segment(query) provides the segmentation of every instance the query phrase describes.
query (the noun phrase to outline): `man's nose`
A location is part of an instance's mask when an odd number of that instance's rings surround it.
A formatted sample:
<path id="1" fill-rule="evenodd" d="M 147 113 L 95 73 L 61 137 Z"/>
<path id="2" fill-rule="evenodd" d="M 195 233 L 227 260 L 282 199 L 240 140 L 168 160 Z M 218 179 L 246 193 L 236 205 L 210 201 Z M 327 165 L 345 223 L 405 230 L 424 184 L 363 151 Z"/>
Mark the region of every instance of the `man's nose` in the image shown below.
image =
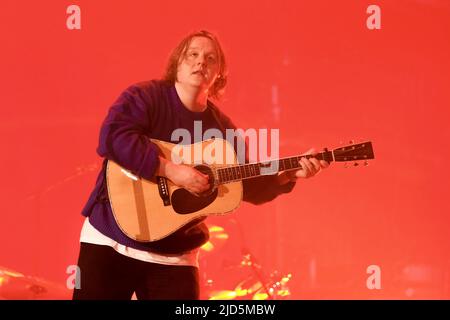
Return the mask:
<path id="1" fill-rule="evenodd" d="M 206 60 L 204 56 L 200 54 L 197 59 L 197 65 L 207 66 L 206 65 Z"/>

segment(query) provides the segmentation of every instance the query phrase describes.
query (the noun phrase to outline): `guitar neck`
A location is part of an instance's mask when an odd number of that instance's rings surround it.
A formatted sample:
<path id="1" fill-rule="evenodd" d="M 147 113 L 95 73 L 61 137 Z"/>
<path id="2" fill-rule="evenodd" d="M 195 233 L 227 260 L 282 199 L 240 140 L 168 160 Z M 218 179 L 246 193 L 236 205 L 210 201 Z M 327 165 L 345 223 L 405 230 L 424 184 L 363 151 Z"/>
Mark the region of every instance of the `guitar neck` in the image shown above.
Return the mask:
<path id="1" fill-rule="evenodd" d="M 287 170 L 297 170 L 302 168 L 299 162 L 301 158 L 315 158 L 319 160 L 324 160 L 331 163 L 334 160 L 332 152 L 325 149 L 325 151 L 314 155 L 301 155 L 285 158 L 255 163 L 223 167 L 217 169 L 217 177 L 218 179 L 217 184 L 223 184 L 258 177 L 264 175 L 270 175 Z"/>

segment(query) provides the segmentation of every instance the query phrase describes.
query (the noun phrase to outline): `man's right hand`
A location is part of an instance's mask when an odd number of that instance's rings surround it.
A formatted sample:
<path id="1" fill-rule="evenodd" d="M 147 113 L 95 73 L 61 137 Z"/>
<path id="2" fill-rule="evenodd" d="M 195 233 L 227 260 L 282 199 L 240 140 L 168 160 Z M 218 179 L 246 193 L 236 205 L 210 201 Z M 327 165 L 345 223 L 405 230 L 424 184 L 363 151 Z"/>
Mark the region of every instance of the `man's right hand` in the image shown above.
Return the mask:
<path id="1" fill-rule="evenodd" d="M 176 164 L 160 156 L 160 165 L 158 169 L 157 175 L 166 177 L 178 186 L 184 188 L 190 192 L 194 194 L 200 194 L 210 188 L 208 175 L 204 174 L 192 167 L 186 165 L 180 164 Z"/>

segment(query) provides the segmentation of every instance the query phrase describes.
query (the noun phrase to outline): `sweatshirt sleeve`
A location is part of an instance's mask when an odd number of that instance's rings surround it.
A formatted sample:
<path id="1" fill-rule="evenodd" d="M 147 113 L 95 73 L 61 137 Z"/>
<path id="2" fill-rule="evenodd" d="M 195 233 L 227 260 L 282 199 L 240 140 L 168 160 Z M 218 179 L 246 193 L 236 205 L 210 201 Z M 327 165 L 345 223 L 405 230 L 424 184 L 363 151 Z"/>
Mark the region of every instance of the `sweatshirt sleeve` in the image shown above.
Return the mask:
<path id="1" fill-rule="evenodd" d="M 101 127 L 97 153 L 103 157 L 113 161 L 143 178 L 148 180 L 152 178 L 159 165 L 159 160 L 157 147 L 150 141 L 148 135 L 151 130 L 151 123 L 150 119 L 152 103 L 150 95 L 145 93 L 143 88 L 138 85 L 133 85 L 123 92 L 111 107 Z"/>
<path id="2" fill-rule="evenodd" d="M 282 194 L 291 192 L 297 182 L 289 182 L 283 185 L 280 185 L 277 180 L 277 174 L 273 175 L 263 175 L 255 178 L 247 179 L 243 180 L 243 200 L 251 203 L 257 205 L 263 204 L 269 202 L 273 200 L 277 197 Z M 247 158 L 245 162 L 248 162 Z"/>
<path id="3" fill-rule="evenodd" d="M 270 201 L 282 194 L 291 192 L 297 182 L 289 182 L 283 185 L 279 185 L 276 179 L 276 175 L 267 175 L 251 179 L 247 179 L 243 181 L 243 187 L 244 191 L 243 200 L 252 204 L 259 205 Z"/>

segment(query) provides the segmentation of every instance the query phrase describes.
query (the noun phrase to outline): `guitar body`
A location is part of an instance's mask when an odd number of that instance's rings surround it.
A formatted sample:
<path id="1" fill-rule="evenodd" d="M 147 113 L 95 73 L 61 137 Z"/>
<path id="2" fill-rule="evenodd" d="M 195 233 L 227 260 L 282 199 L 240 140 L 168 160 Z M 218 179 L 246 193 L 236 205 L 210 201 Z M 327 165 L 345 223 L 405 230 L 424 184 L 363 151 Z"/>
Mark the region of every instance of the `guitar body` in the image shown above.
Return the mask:
<path id="1" fill-rule="evenodd" d="M 211 190 L 201 195 L 195 195 L 175 185 L 169 180 L 161 177 L 148 180 L 139 177 L 110 160 L 107 165 L 106 178 L 110 202 L 115 219 L 121 230 L 129 237 L 137 241 L 146 242 L 156 241 L 168 236 L 187 224 L 211 215 L 222 215 L 234 211 L 240 204 L 243 194 L 242 182 L 238 181 L 225 184 L 216 184 L 217 174 L 216 169 L 227 166 L 238 164 L 234 148 L 225 140 L 216 138 L 185 146 L 157 140 L 151 140 L 159 149 L 160 155 L 169 160 L 193 166 L 200 171 L 210 176 Z"/>

